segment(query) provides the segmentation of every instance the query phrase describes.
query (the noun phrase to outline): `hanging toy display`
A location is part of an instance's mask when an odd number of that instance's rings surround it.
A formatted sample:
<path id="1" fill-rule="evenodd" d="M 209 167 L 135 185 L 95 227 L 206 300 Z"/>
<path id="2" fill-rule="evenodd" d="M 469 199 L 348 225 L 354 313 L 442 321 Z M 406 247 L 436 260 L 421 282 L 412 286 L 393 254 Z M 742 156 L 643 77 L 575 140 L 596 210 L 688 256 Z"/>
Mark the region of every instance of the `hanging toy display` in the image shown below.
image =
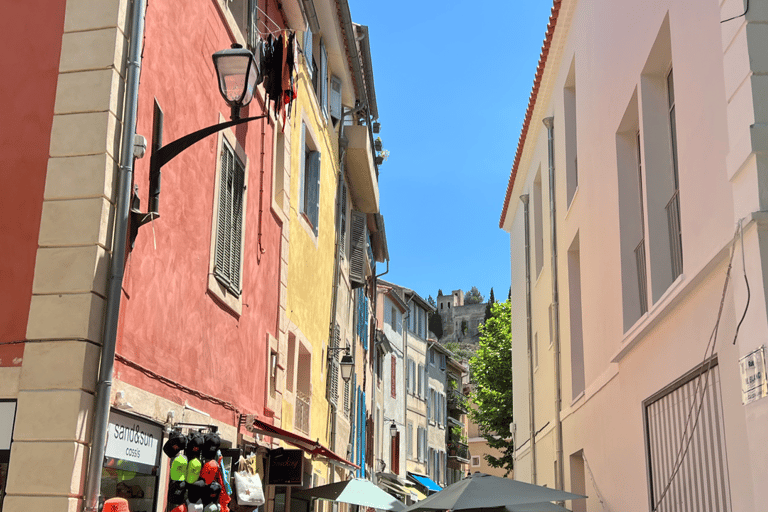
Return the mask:
<path id="1" fill-rule="evenodd" d="M 162 449 L 171 460 L 169 475 L 168 502 L 171 512 L 229 512 L 228 503 L 232 500 L 223 485 L 226 480 L 222 473 L 220 445 L 222 440 L 215 430 L 209 432 L 191 431 L 184 436 L 178 429 L 170 434 Z"/>

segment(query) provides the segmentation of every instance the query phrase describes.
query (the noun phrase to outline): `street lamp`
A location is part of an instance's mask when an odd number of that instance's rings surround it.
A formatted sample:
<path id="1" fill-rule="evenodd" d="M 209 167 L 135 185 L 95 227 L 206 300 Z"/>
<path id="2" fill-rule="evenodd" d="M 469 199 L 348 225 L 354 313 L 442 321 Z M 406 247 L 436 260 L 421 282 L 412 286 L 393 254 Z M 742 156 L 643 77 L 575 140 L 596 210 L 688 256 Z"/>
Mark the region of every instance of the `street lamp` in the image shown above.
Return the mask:
<path id="1" fill-rule="evenodd" d="M 252 53 L 238 44 L 233 44 L 231 48 L 214 53 L 212 57 L 218 77 L 219 89 L 222 96 L 231 109 L 231 120 L 239 119 L 239 109 L 248 105 L 252 99 L 258 74 L 257 64 Z"/>
<path id="2" fill-rule="evenodd" d="M 348 354 L 343 355 L 340 361 L 341 375 L 345 383 L 348 382 L 354 369 L 354 362 L 353 358 L 351 354 L 347 353 Z"/>
<path id="3" fill-rule="evenodd" d="M 257 119 L 268 118 L 268 114 L 240 119 L 240 109 L 248 105 L 253 98 L 258 74 L 257 63 L 252 53 L 238 44 L 233 44 L 231 48 L 214 53 L 212 57 L 218 78 L 219 91 L 231 110 L 231 120 L 201 129 L 180 138 L 162 147 L 163 112 L 156 105 L 154 123 L 152 152 L 150 160 L 148 213 L 140 212 L 140 201 L 137 194 L 134 194 L 131 207 L 131 246 L 137 236 L 139 227 L 159 217 L 159 202 L 161 175 L 160 169 L 173 158 L 194 144 L 206 137 L 227 128 Z"/>
<path id="4" fill-rule="evenodd" d="M 394 420 L 392 420 L 390 427 L 390 432 L 391 436 L 395 436 L 397 433 L 397 426 Z"/>

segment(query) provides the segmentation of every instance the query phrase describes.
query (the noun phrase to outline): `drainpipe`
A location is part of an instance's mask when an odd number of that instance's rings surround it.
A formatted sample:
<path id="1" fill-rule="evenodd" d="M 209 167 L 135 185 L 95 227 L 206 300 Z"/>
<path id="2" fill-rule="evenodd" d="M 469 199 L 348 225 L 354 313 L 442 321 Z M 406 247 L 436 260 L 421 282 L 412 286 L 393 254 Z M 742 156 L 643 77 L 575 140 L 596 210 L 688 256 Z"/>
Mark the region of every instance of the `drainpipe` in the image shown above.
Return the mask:
<path id="1" fill-rule="evenodd" d="M 555 363 L 555 417 L 557 478 L 556 487 L 561 490 L 564 488 L 563 442 L 561 412 L 562 405 L 561 390 L 561 361 L 558 282 L 556 219 L 554 176 L 554 139 L 553 135 L 554 125 L 554 118 L 550 116 L 542 120 L 548 131 L 549 184 L 550 215 L 551 229 L 551 255 L 552 277 L 552 307 L 553 343 Z"/>
<path id="2" fill-rule="evenodd" d="M 524 206 L 524 215 L 525 233 L 524 237 L 525 253 L 526 283 L 526 303 L 527 325 L 527 343 L 528 367 L 529 401 L 529 408 L 531 464 L 531 474 L 532 478 L 531 483 L 536 484 L 537 482 L 536 462 L 535 427 L 535 418 L 534 409 L 535 405 L 534 396 L 534 380 L 533 376 L 534 372 L 533 353 L 532 318 L 531 283 L 530 262 L 530 233 L 529 210 L 529 194 L 519 196 Z"/>
<path id="3" fill-rule="evenodd" d="M 121 143 L 118 192 L 116 199 L 116 209 L 109 283 L 99 377 L 96 390 L 94 420 L 84 499 L 84 511 L 98 511 L 100 493 L 101 473 L 105 452 L 111 391 L 122 285 L 124 272 L 134 158 L 133 152 L 136 129 L 137 110 L 146 0 L 134 0 L 131 21 L 131 35 L 127 66 L 125 98 L 124 121 Z"/>

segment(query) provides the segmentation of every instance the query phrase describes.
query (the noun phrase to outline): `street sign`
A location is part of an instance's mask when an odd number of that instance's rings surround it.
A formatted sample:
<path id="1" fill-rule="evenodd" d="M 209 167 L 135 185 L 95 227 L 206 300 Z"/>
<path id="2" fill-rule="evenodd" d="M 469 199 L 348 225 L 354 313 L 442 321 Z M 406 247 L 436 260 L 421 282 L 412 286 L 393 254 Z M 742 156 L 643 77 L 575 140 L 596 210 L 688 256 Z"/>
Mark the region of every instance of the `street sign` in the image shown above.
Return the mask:
<path id="1" fill-rule="evenodd" d="M 744 405 L 755 401 L 768 395 L 768 381 L 765 374 L 765 347 L 762 346 L 754 351 L 746 355 L 739 360 L 742 383 L 742 401 Z"/>

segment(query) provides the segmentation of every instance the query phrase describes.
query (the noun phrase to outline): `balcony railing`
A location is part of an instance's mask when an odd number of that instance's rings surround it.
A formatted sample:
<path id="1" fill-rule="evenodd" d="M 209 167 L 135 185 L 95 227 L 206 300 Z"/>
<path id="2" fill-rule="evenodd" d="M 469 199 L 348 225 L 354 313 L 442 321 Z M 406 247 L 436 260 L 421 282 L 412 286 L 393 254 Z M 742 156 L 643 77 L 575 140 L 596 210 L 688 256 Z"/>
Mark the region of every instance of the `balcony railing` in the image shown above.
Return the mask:
<path id="1" fill-rule="evenodd" d="M 469 445 L 455 441 L 447 442 L 448 458 L 452 458 L 457 459 L 461 462 L 466 463 L 470 463 Z"/>
<path id="2" fill-rule="evenodd" d="M 306 434 L 309 434 L 310 398 L 309 396 L 302 392 L 297 390 L 295 405 L 295 415 L 294 424 L 296 429 Z"/>
<path id="3" fill-rule="evenodd" d="M 467 411 L 465 403 L 466 397 L 462 394 L 456 390 L 448 390 L 447 397 L 447 407 L 449 412 L 454 411 L 460 414 L 466 414 Z"/>
<path id="4" fill-rule="evenodd" d="M 640 314 L 643 315 L 648 311 L 647 292 L 647 278 L 646 253 L 644 239 L 642 239 L 635 250 L 639 296 L 640 304 Z"/>
<path id="5" fill-rule="evenodd" d="M 679 190 L 675 190 L 673 195 L 666 207 L 668 223 L 670 243 L 670 249 L 672 272 L 673 279 L 677 278 L 682 273 L 683 267 L 682 242 L 681 231 L 679 195 Z"/>

